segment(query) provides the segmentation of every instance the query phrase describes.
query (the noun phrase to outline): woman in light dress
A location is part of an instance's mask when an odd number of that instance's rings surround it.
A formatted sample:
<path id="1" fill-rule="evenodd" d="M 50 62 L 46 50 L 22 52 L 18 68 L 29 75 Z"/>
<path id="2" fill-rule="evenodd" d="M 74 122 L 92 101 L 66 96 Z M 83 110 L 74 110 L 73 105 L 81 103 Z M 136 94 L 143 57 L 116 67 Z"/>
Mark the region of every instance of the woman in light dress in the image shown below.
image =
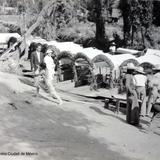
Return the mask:
<path id="1" fill-rule="evenodd" d="M 46 85 L 47 85 L 49 92 L 53 98 L 54 98 L 54 97 L 58 99 L 59 103 L 60 106 L 63 102 L 61 98 L 57 93 L 53 84 L 54 75 L 55 71 L 55 66 L 54 61 L 52 57 L 52 55 L 53 51 L 50 49 L 48 49 L 46 53 L 46 56 L 44 58 L 44 62 L 46 66 L 45 71 L 45 77 L 44 75 Z"/>

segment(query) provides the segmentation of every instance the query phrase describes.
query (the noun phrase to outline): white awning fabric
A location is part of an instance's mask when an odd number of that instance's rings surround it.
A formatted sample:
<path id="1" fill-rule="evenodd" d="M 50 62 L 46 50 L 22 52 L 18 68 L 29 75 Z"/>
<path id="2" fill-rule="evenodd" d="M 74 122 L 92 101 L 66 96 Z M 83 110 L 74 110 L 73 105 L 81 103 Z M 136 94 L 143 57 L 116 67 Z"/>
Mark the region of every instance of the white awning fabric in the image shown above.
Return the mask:
<path id="1" fill-rule="evenodd" d="M 138 58 L 137 58 L 140 64 L 145 63 L 149 63 L 155 66 L 156 65 L 160 64 L 160 56 L 149 54 L 151 55 L 145 55 Z"/>
<path id="2" fill-rule="evenodd" d="M 0 33 L 0 44 L 4 44 L 7 43 L 10 38 L 13 37 L 17 38 L 18 41 L 21 37 L 18 33 Z"/>

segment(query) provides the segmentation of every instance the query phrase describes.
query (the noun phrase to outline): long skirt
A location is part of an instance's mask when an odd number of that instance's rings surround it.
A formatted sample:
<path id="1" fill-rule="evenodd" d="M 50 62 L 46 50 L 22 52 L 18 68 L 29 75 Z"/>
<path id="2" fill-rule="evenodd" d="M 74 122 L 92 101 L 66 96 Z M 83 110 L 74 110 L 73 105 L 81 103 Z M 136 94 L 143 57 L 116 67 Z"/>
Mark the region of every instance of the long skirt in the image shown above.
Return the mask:
<path id="1" fill-rule="evenodd" d="M 133 95 L 129 95 L 129 97 L 127 94 L 127 106 L 126 119 L 127 123 L 134 125 L 138 125 L 139 123 L 139 107 L 137 95 L 136 91 Z"/>

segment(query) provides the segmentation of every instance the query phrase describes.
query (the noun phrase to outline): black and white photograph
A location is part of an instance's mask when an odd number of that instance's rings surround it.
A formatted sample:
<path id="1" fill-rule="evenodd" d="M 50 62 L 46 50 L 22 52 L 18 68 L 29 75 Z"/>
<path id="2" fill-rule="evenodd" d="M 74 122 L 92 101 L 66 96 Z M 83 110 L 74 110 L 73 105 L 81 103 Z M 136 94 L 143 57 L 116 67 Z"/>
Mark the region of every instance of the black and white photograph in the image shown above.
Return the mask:
<path id="1" fill-rule="evenodd" d="M 0 0 L 0 138 L 0 160 L 160 160 L 160 124 L 160 0 Z"/>

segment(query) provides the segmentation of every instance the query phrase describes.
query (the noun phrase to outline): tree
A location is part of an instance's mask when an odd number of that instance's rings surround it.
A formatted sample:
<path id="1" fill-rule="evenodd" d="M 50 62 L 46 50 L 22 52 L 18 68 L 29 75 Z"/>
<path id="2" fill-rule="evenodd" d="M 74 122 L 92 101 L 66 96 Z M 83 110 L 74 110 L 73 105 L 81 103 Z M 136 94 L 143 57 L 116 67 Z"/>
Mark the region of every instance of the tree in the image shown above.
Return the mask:
<path id="1" fill-rule="evenodd" d="M 150 30 L 152 25 L 153 17 L 153 2 L 149 0 L 150 1 L 142 1 L 138 2 L 140 3 L 140 9 L 141 9 L 140 13 L 140 17 L 141 31 L 142 39 L 144 47 L 145 45 L 145 39 L 149 40 L 150 41 L 151 41 L 150 34 Z"/>
<path id="2" fill-rule="evenodd" d="M 156 1 L 154 0 L 153 3 L 153 23 L 158 26 L 160 26 L 160 14 L 159 10 L 160 6 L 160 1 Z"/>
<path id="3" fill-rule="evenodd" d="M 105 47 L 109 48 L 108 47 L 109 44 L 107 44 L 108 42 L 108 38 L 106 37 L 105 30 L 105 23 L 106 17 L 105 19 L 107 8 L 108 10 L 108 4 L 109 0 L 89 0 L 88 3 L 88 8 L 87 8 L 89 12 L 88 15 L 88 20 L 94 22 L 96 25 L 96 32 L 95 39 L 97 47 L 101 49 Z"/>
<path id="4" fill-rule="evenodd" d="M 124 41 L 126 45 L 129 45 L 134 46 L 135 41 L 135 37 L 136 39 L 139 32 L 141 33 L 141 37 L 142 45 L 145 46 L 145 39 L 149 39 L 150 38 L 149 33 L 150 35 L 149 30 L 152 24 L 152 3 L 154 2 L 150 1 L 132 0 L 120 0 L 120 2 L 119 7 L 122 13 L 123 21 Z"/>
<path id="5" fill-rule="evenodd" d="M 119 7 L 120 11 L 121 9 L 123 20 L 123 31 L 124 35 L 123 33 L 124 38 L 124 42 L 127 46 L 127 44 L 130 40 L 130 35 L 131 37 L 130 33 L 131 27 L 131 19 L 130 14 L 131 16 L 131 10 L 130 1 L 126 0 L 120 0 Z"/>
<path id="6" fill-rule="evenodd" d="M 17 0 L 6 0 L 7 3 L 9 7 L 16 7 L 17 5 Z"/>

